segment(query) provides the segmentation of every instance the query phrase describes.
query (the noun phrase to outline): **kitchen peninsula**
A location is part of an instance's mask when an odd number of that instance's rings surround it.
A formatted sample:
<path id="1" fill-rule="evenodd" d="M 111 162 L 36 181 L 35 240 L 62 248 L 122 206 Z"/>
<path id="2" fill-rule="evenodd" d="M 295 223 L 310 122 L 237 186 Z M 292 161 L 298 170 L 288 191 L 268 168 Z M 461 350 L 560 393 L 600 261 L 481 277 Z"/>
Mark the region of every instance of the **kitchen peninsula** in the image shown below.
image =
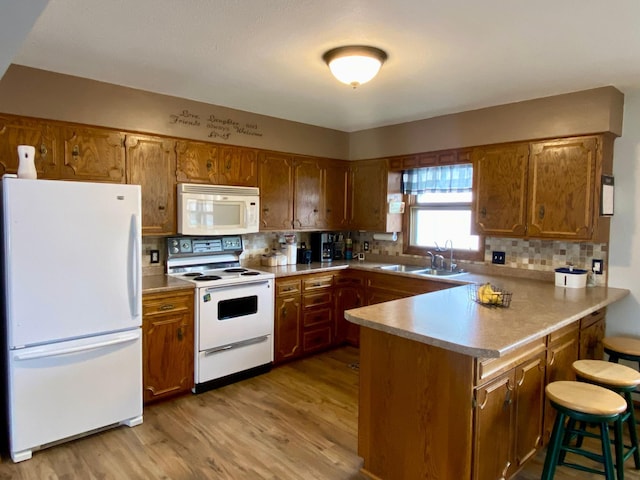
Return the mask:
<path id="1" fill-rule="evenodd" d="M 485 278 L 514 293 L 509 308 L 488 308 L 470 300 L 467 285 L 345 311 L 346 320 L 361 325 L 358 453 L 364 460 L 362 471 L 373 479 L 407 478 L 462 479 L 508 478 L 514 475 L 545 441 L 544 384 L 561 376 L 562 352 L 554 350 L 559 343 L 572 345 L 577 356 L 581 333 L 586 333 L 591 320 L 599 318 L 603 326 L 606 306 L 626 296 L 629 290 L 600 287 L 580 289 L 565 289 L 548 282 L 503 277 Z"/>

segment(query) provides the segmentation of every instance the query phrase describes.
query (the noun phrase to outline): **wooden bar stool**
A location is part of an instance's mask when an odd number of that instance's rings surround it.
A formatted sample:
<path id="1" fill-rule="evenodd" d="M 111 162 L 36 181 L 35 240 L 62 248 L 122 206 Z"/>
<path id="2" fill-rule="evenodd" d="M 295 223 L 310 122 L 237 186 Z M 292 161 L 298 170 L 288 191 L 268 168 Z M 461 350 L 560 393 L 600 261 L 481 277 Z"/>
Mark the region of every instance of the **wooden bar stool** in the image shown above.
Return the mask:
<path id="1" fill-rule="evenodd" d="M 640 373 L 632 368 L 617 364 L 600 360 L 577 360 L 572 365 L 578 379 L 586 381 L 609 389 L 622 395 L 626 402 L 626 411 L 620 416 L 620 421 L 628 425 L 631 446 L 623 445 L 627 449 L 622 457 L 617 457 L 616 460 L 619 471 L 624 462 L 632 455 L 634 456 L 635 468 L 640 470 L 640 452 L 636 427 L 636 421 L 632 394 L 640 383 Z"/>
<path id="2" fill-rule="evenodd" d="M 623 336 L 616 336 L 614 337 L 605 337 L 602 341 L 605 353 L 609 354 L 609 362 L 618 363 L 621 358 L 629 361 L 638 362 L 640 368 L 640 338 L 627 337 Z"/>
<path id="3" fill-rule="evenodd" d="M 584 382 L 570 381 L 557 381 L 548 384 L 545 390 L 550 403 L 557 411 L 556 417 L 547 451 L 541 480 L 553 480 L 557 465 L 565 465 L 571 468 L 592 473 L 604 474 L 607 480 L 616 480 L 609 435 L 609 423 L 614 422 L 616 434 L 614 438 L 622 440 L 622 423 L 618 420 L 627 407 L 625 400 L 618 394 L 606 388 Z M 570 440 L 574 434 L 600 438 L 602 456 L 576 446 L 570 446 Z M 577 454 L 604 464 L 604 471 L 565 461 L 566 453 Z M 565 424 L 567 419 L 574 422 L 585 422 L 599 425 L 600 435 L 581 431 L 570 431 Z M 621 442 L 616 442 L 616 449 L 620 451 L 622 447 Z"/>

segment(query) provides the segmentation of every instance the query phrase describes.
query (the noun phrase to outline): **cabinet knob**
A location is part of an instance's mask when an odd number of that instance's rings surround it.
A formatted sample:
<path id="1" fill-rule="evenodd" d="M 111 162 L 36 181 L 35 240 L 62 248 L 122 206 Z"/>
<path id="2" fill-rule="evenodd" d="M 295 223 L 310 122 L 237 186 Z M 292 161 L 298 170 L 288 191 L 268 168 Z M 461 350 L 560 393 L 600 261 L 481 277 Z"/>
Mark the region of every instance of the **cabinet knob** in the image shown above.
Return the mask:
<path id="1" fill-rule="evenodd" d="M 231 168 L 231 162 L 232 161 L 228 160 L 225 165 L 226 169 L 226 170 L 230 170 Z"/>
<path id="2" fill-rule="evenodd" d="M 482 217 L 484 218 L 486 217 L 486 213 L 487 213 L 486 207 L 483 207 L 480 212 Z"/>
<path id="3" fill-rule="evenodd" d="M 163 205 L 159 205 L 161 206 L 158 206 L 158 209 L 162 211 L 163 211 L 167 208 Z"/>
<path id="4" fill-rule="evenodd" d="M 542 220 L 544 217 L 545 213 L 545 209 L 543 205 L 541 205 L 539 209 L 538 215 L 540 220 Z"/>
<path id="5" fill-rule="evenodd" d="M 182 326 L 177 329 L 177 339 L 180 341 L 182 341 L 184 337 L 183 330 Z"/>
<path id="6" fill-rule="evenodd" d="M 206 166 L 209 171 L 212 167 L 212 163 L 211 162 L 207 162 Z"/>
<path id="7" fill-rule="evenodd" d="M 79 147 L 78 145 L 74 145 L 72 149 L 72 156 L 76 157 L 79 156 Z"/>
<path id="8" fill-rule="evenodd" d="M 45 144 L 43 142 L 40 146 L 40 153 L 42 157 L 45 157 L 47 155 L 48 151 Z"/>
<path id="9" fill-rule="evenodd" d="M 287 315 L 287 311 L 286 307 L 283 307 L 282 310 L 282 316 L 286 316 Z"/>

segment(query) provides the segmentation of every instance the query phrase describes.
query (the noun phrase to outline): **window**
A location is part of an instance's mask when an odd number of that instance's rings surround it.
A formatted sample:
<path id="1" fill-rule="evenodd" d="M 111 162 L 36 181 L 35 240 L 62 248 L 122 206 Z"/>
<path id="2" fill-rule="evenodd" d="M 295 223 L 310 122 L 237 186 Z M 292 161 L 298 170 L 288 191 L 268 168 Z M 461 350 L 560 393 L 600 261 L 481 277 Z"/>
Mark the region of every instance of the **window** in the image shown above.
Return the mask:
<path id="1" fill-rule="evenodd" d="M 410 194 L 408 221 L 408 234 L 405 249 L 406 253 L 423 254 L 428 250 L 434 250 L 438 247 L 444 248 L 447 240 L 452 241 L 456 258 L 481 259 L 483 255 L 480 237 L 471 233 L 472 215 L 472 166 L 469 164 L 455 165 L 425 168 L 404 172 L 403 177 L 403 192 Z"/>

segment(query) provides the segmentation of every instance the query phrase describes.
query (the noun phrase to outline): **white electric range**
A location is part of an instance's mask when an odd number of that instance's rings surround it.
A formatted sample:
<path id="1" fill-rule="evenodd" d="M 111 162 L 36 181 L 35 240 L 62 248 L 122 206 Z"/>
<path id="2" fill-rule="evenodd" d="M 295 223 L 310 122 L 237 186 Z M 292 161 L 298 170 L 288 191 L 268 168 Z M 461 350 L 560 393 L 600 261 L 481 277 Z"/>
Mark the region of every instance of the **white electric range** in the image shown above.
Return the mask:
<path id="1" fill-rule="evenodd" d="M 167 239 L 167 274 L 195 283 L 195 334 L 194 393 L 198 393 L 270 370 L 273 359 L 274 300 L 274 274 L 240 266 L 239 257 L 243 250 L 242 237 L 236 235 L 211 237 L 173 237 Z"/>

